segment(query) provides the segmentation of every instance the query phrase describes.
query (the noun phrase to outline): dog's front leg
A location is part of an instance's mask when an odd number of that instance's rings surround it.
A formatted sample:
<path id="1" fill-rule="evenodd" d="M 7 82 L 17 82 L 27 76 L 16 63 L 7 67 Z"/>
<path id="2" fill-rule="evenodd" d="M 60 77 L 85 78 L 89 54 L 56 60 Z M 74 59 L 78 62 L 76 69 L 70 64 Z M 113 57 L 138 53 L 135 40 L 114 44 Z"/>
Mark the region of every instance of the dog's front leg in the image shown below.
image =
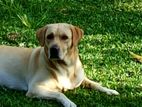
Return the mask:
<path id="1" fill-rule="evenodd" d="M 84 87 L 92 89 L 95 89 L 99 91 L 104 92 L 109 95 L 119 95 L 119 93 L 115 90 L 110 89 L 102 86 L 100 84 L 90 80 L 86 77 L 85 78 L 82 83 L 81 85 Z"/>
<path id="2" fill-rule="evenodd" d="M 26 95 L 29 97 L 37 98 L 50 99 L 54 99 L 62 103 L 64 107 L 77 107 L 76 104 L 75 104 L 66 97 L 63 93 L 59 92 L 50 91 L 44 86 L 38 86 L 34 87 L 28 91 Z"/>

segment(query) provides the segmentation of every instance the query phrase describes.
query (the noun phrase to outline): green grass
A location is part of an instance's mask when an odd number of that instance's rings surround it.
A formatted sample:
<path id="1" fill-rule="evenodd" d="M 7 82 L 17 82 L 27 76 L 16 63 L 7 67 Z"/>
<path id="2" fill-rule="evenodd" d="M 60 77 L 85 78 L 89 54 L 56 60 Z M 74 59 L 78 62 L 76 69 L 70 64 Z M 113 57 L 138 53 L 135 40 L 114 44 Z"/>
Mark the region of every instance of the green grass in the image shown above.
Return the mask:
<path id="1" fill-rule="evenodd" d="M 35 31 L 40 27 L 48 23 L 52 23 L 65 22 L 70 23 L 74 25 L 80 26 L 84 31 L 85 35 L 81 42 L 79 46 L 81 59 L 85 69 L 85 72 L 91 80 L 97 81 L 110 88 L 116 89 L 120 94 L 119 96 L 109 96 L 103 93 L 97 91 L 78 88 L 72 91 L 69 91 L 65 93 L 66 96 L 78 105 L 78 107 L 142 107 L 142 65 L 139 63 L 134 61 L 129 54 L 128 51 L 131 51 L 142 55 L 142 0 L 76 0 L 38 0 L 0 0 L 0 44 L 15 46 L 35 47 L 39 45 L 35 37 Z M 60 107 L 61 104 L 51 100 L 30 99 L 25 96 L 25 92 L 11 90 L 0 86 L 0 107 L 36 107 Z"/>

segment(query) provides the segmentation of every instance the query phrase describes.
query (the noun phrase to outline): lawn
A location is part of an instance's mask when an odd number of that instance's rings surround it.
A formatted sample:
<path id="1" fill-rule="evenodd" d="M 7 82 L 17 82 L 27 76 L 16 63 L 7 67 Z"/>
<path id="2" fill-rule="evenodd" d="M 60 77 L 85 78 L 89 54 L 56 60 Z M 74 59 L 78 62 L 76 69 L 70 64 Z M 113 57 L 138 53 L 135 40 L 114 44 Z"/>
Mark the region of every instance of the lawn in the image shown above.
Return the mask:
<path id="1" fill-rule="evenodd" d="M 142 65 L 131 58 L 129 51 L 142 55 L 142 0 L 76 0 L 12 0 L 0 0 L 0 44 L 15 46 L 28 47 L 36 47 L 39 45 L 36 39 L 35 34 L 36 30 L 42 26 L 49 23 L 54 23 L 63 22 L 70 23 L 74 25 L 78 26 L 84 30 L 84 37 L 81 41 L 79 45 L 80 55 L 85 71 L 89 78 L 102 84 L 110 88 L 117 90 L 121 94 L 118 96 L 109 96 L 103 93 L 93 90 L 78 88 L 72 91 L 65 92 L 65 95 L 80 107 L 142 107 Z M 13 90 L 8 89 L 4 87 L 0 87 L 0 107 L 60 107 L 63 105 L 52 100 L 31 99 L 26 97 L 24 92 Z"/>

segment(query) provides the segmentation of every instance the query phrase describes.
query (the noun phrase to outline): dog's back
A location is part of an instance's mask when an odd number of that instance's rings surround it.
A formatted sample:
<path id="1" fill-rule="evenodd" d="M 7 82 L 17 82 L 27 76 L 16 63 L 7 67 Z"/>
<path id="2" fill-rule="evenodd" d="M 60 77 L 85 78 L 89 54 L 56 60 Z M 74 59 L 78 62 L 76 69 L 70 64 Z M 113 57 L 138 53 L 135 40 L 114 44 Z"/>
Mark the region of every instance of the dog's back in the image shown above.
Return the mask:
<path id="1" fill-rule="evenodd" d="M 3 85 L 11 88 L 22 89 L 26 90 L 27 88 L 24 76 L 25 72 L 27 71 L 28 63 L 32 49 L 24 48 L 13 47 L 7 46 L 0 46 L 0 85 Z M 21 75 L 22 73 L 23 71 L 23 75 Z M 22 56 L 23 56 L 25 57 L 21 57 Z M 22 59 L 24 58 L 24 60 Z"/>

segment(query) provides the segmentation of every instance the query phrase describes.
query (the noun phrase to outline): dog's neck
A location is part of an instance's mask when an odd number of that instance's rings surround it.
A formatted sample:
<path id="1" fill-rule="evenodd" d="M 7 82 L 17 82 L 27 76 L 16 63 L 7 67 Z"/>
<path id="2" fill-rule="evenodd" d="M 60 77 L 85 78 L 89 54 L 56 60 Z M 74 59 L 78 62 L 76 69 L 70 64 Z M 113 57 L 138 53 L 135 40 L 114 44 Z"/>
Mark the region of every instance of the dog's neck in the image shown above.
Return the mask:
<path id="1" fill-rule="evenodd" d="M 72 48 L 68 50 L 68 52 L 64 58 L 64 60 L 66 63 L 66 64 L 70 66 L 75 64 L 78 57 L 78 51 L 77 47 L 72 47 Z"/>

